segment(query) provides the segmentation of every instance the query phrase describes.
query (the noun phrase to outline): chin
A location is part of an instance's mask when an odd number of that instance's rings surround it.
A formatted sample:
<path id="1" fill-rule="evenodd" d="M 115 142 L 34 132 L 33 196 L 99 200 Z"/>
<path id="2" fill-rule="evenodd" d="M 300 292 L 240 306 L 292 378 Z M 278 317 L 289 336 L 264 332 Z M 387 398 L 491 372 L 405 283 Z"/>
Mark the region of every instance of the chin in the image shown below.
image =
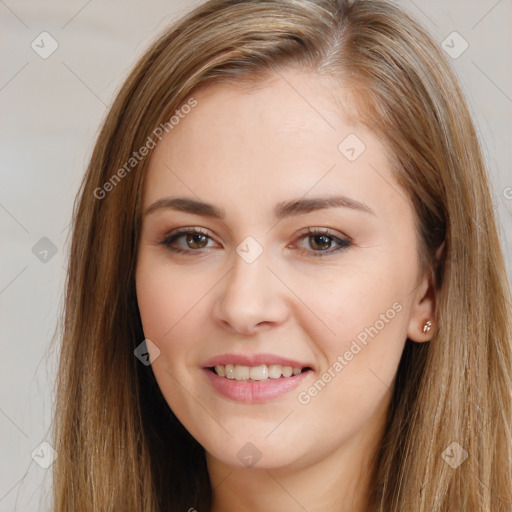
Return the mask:
<path id="1" fill-rule="evenodd" d="M 291 442 L 284 444 L 280 441 L 272 442 L 264 438 L 260 439 L 254 436 L 250 441 L 248 435 L 243 440 L 231 439 L 230 442 L 220 446 L 218 444 L 210 448 L 204 445 L 207 453 L 211 457 L 230 467 L 240 469 L 260 469 L 264 470 L 279 469 L 297 469 L 306 466 L 313 461 L 308 460 L 311 454 L 304 445 L 301 445 L 301 452 L 297 452 L 297 443 Z"/>

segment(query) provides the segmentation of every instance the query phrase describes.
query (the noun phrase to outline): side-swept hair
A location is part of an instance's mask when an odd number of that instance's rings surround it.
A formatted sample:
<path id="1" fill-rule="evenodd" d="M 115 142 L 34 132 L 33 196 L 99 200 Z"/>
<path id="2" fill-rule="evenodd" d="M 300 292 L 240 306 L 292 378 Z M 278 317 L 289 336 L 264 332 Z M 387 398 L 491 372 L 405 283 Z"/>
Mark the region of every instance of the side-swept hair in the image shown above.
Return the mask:
<path id="1" fill-rule="evenodd" d="M 163 398 L 151 370 L 134 358 L 133 350 L 144 338 L 136 298 L 134 278 L 140 230 L 142 189 L 149 158 L 145 158 L 101 200 L 94 191 L 103 186 L 198 87 L 218 82 L 257 84 L 289 67 L 329 78 L 354 92 L 358 119 L 384 140 L 394 173 L 413 204 L 420 248 L 418 257 L 422 267 L 435 272 L 436 291 L 435 332 L 430 342 L 420 344 L 407 340 L 399 368 L 384 435 L 378 451 L 370 498 L 372 510 L 383 512 L 510 512 L 512 508 L 512 351 L 511 300 L 488 181 L 477 136 L 460 87 L 440 47 L 415 20 L 391 3 L 383 0 L 208 0 L 174 23 L 147 50 L 124 83 L 104 122 L 74 206 L 55 416 L 54 445 L 59 455 L 53 465 L 54 510 L 60 512 L 119 511 L 210 510 L 211 492 L 203 448 L 181 425 Z M 468 459 L 454 470 L 440 455 L 454 441 L 468 451 Z M 434 254 L 444 241 L 440 264 L 435 266 Z"/>

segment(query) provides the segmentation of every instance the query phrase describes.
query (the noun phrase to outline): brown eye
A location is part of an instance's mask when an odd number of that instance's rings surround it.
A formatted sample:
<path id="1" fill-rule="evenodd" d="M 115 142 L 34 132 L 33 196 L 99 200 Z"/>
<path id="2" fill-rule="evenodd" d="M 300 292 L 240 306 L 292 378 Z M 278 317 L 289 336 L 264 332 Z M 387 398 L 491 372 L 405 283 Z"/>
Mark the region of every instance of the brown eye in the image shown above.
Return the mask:
<path id="1" fill-rule="evenodd" d="M 310 245 L 313 249 L 318 250 L 322 250 L 329 249 L 332 242 L 331 237 L 330 237 L 326 235 L 311 235 L 307 238 L 310 240 Z"/>
<path id="2" fill-rule="evenodd" d="M 351 241 L 348 239 L 341 238 L 332 234 L 326 229 L 308 228 L 304 234 L 300 238 L 301 243 L 305 239 L 307 239 L 309 248 L 299 247 L 299 252 L 317 257 L 326 257 L 348 248 L 352 245 Z"/>
<path id="3" fill-rule="evenodd" d="M 209 241 L 215 242 L 207 233 L 198 228 L 182 228 L 167 235 L 160 243 L 171 251 L 178 253 L 191 255 L 197 253 L 198 256 L 204 254 L 201 249 L 207 249 L 213 247 L 208 245 Z M 348 239 L 341 238 L 329 233 L 326 229 L 316 229 L 308 228 L 306 232 L 299 238 L 301 242 L 307 238 L 309 248 L 299 247 L 299 252 L 305 254 L 317 257 L 328 256 L 348 248 L 352 245 L 351 241 Z"/>
<path id="4" fill-rule="evenodd" d="M 159 243 L 174 252 L 186 254 L 185 253 L 191 254 L 195 252 L 200 253 L 202 249 L 209 249 L 208 242 L 213 240 L 207 233 L 198 228 L 183 228 L 166 235 Z"/>
<path id="5" fill-rule="evenodd" d="M 198 249 L 203 248 L 206 246 L 208 237 L 205 235 L 201 233 L 189 233 L 186 237 L 186 242 L 189 247 L 193 249 Z"/>

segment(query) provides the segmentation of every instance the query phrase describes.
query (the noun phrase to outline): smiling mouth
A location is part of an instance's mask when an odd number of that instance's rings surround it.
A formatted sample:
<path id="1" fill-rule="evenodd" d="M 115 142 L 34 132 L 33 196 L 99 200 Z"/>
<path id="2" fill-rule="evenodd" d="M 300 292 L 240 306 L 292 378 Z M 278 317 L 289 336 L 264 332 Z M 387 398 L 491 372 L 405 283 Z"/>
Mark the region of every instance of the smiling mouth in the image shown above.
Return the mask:
<path id="1" fill-rule="evenodd" d="M 309 367 L 303 367 L 305 368 L 277 365 L 278 364 L 266 365 L 250 366 L 227 364 L 225 365 L 217 365 L 208 369 L 220 377 L 232 380 L 251 382 L 259 382 L 272 379 L 283 379 L 298 375 L 305 372 L 313 370 Z"/>

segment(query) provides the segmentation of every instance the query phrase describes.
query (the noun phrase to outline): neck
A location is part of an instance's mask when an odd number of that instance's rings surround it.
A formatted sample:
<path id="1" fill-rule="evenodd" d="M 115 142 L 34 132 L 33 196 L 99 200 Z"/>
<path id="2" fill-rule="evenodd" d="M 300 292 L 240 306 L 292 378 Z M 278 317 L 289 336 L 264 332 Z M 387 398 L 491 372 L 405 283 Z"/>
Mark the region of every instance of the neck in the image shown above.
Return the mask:
<path id="1" fill-rule="evenodd" d="M 299 467 L 300 463 L 294 463 L 294 467 L 258 468 L 258 465 L 250 468 L 229 466 L 206 452 L 206 457 L 213 493 L 213 498 L 211 512 L 269 512 L 286 510 L 288 512 L 335 512 L 367 512 L 369 507 L 368 498 L 373 472 L 375 468 L 373 455 L 380 442 L 382 431 L 376 428 L 366 432 L 361 431 L 347 443 L 330 453 L 307 465 Z M 361 446 L 366 446 L 369 450 L 361 450 Z M 369 444 L 368 437 L 373 440 Z"/>

